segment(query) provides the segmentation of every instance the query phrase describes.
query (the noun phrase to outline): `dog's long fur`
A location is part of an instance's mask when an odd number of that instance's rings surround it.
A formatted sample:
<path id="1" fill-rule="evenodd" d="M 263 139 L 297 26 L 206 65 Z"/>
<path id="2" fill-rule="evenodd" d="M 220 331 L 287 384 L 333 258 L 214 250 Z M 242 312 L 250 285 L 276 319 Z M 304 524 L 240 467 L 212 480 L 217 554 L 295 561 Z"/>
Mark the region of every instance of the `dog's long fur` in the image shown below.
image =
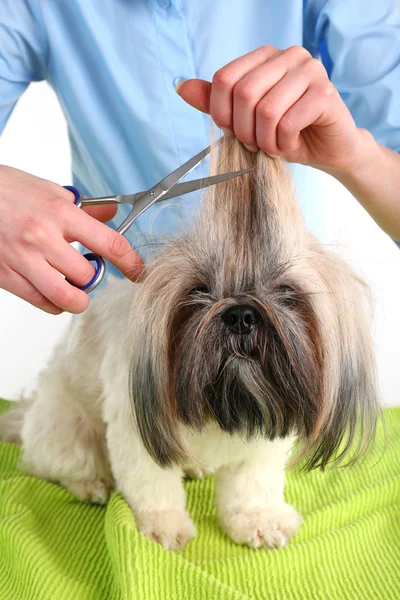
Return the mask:
<path id="1" fill-rule="evenodd" d="M 21 415 L 24 468 L 42 477 L 62 483 L 80 497 L 103 502 L 114 483 L 131 505 L 142 532 L 169 548 L 180 548 L 195 532 L 184 507 L 184 493 L 180 482 L 182 469 L 199 472 L 207 466 L 217 470 L 217 501 L 222 527 L 236 542 L 277 547 L 286 543 L 301 522 L 295 510 L 283 502 L 283 471 L 294 437 L 299 441 L 297 457 L 305 458 L 306 467 L 325 466 L 331 459 L 340 460 L 353 448 L 350 461 L 362 454 L 373 437 L 378 405 L 375 360 L 364 304 L 364 285 L 338 256 L 325 250 L 304 228 L 289 176 L 279 160 L 249 152 L 238 141 L 224 140 L 214 170 L 223 172 L 253 167 L 253 172 L 209 189 L 194 229 L 167 244 L 147 265 L 141 285 L 134 286 L 127 281 L 113 281 L 74 325 L 41 376 L 37 397 Z M 239 306 L 247 311 L 248 322 L 233 326 L 226 315 L 237 317 Z"/>
<path id="2" fill-rule="evenodd" d="M 343 457 L 352 443 L 357 423 L 364 431 L 366 440 L 372 437 L 377 396 L 373 348 L 361 303 L 362 283 L 337 256 L 324 250 L 304 229 L 292 188 L 281 163 L 260 153 L 253 155 L 236 142 L 229 142 L 222 153 L 221 170 L 236 170 L 254 166 L 254 173 L 221 184 L 210 192 L 195 230 L 168 246 L 148 268 L 146 281 L 137 300 L 142 319 L 134 317 L 139 353 L 132 360 L 131 400 L 137 416 L 139 429 L 147 449 L 162 466 L 184 460 L 187 450 L 178 432 L 180 422 L 200 432 L 210 418 L 216 420 L 224 431 L 249 435 L 260 434 L 270 439 L 285 436 L 294 431 L 302 439 L 304 453 L 309 450 L 308 466 L 325 466 L 347 433 L 347 439 L 338 456 Z M 227 307 L 242 303 L 254 306 L 261 324 L 243 339 L 229 334 L 222 326 L 221 315 Z"/>

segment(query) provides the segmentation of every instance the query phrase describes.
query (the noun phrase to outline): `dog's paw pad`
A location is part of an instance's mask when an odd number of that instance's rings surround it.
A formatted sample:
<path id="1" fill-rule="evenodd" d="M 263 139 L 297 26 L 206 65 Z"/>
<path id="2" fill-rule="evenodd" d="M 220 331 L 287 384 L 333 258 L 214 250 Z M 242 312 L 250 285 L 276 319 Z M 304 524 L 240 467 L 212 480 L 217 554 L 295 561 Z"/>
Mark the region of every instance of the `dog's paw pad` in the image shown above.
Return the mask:
<path id="1" fill-rule="evenodd" d="M 301 517 L 292 506 L 283 503 L 269 507 L 240 512 L 231 512 L 221 517 L 221 524 L 224 530 L 231 539 L 239 544 L 245 544 L 253 548 L 281 548 L 287 545 L 290 539 L 297 533 L 302 521 Z"/>
<path id="2" fill-rule="evenodd" d="M 112 483 L 104 479 L 98 479 L 90 480 L 83 479 L 74 481 L 63 482 L 63 485 L 75 496 L 80 500 L 89 503 L 106 504 L 112 491 L 113 487 Z"/>
<path id="3" fill-rule="evenodd" d="M 151 540 L 158 543 L 168 550 L 181 550 L 196 535 L 196 529 L 191 519 L 186 511 L 182 510 L 167 510 L 163 511 L 140 512 L 135 515 L 138 530 L 145 535 Z"/>

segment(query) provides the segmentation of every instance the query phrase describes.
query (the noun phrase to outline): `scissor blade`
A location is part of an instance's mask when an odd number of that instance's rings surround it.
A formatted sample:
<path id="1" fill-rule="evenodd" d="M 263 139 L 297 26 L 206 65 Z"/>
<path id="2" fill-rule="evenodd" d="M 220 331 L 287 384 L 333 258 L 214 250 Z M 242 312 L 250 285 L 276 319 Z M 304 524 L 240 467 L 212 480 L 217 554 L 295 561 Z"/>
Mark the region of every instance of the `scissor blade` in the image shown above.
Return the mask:
<path id="1" fill-rule="evenodd" d="M 223 138 L 220 138 L 217 142 L 206 148 L 197 154 L 185 163 L 164 178 L 157 184 L 146 192 L 138 199 L 133 207 L 131 212 L 128 216 L 118 228 L 117 231 L 122 234 L 126 232 L 139 215 L 141 215 L 145 210 L 164 197 L 168 191 L 172 188 L 184 177 L 189 173 L 208 156 L 212 148 L 220 144 Z"/>
<path id="2" fill-rule="evenodd" d="M 250 172 L 254 169 L 249 169 L 226 173 L 208 177 L 190 181 L 175 185 L 172 189 L 163 196 L 160 200 L 166 200 L 192 192 L 204 188 L 238 177 Z"/>
<path id="3" fill-rule="evenodd" d="M 251 169 L 244 170 L 226 173 L 207 177 L 176 184 L 174 187 L 157 201 L 163 201 L 190 193 L 194 191 L 214 185 L 246 174 L 252 171 Z M 134 205 L 145 192 L 138 192 L 134 194 L 128 195 L 117 196 L 119 204 L 130 204 Z"/>
<path id="4" fill-rule="evenodd" d="M 189 173 L 209 155 L 213 147 L 219 145 L 220 141 L 219 139 L 217 142 L 209 146 L 189 160 L 167 176 L 156 185 L 155 189 L 161 187 L 164 191 L 164 195 L 184 177 Z"/>

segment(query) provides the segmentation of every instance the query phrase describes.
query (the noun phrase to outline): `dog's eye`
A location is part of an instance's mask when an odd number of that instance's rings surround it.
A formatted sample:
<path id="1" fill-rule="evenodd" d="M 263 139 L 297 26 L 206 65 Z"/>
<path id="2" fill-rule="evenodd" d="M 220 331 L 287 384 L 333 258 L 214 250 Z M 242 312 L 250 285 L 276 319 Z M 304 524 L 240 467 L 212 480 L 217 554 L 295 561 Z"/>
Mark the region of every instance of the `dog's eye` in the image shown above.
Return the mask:
<path id="1" fill-rule="evenodd" d="M 290 285 L 283 284 L 278 287 L 279 297 L 279 302 L 283 305 L 288 308 L 296 308 L 298 305 L 298 300 L 296 290 Z"/>
<path id="2" fill-rule="evenodd" d="M 193 287 L 190 293 L 191 294 L 206 294 L 209 292 L 208 288 L 204 285 L 200 285 Z"/>

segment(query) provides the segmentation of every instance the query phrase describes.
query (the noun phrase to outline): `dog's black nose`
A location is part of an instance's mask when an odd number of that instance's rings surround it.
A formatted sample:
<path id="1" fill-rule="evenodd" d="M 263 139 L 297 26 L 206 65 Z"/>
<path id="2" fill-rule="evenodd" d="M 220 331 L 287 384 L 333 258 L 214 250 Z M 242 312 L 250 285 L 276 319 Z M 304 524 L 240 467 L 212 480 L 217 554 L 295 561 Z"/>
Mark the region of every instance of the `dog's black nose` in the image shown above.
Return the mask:
<path id="1" fill-rule="evenodd" d="M 231 332 L 238 334 L 247 334 L 254 328 L 257 323 L 257 313 L 250 305 L 237 305 L 228 308 L 222 315 L 222 320 Z"/>

